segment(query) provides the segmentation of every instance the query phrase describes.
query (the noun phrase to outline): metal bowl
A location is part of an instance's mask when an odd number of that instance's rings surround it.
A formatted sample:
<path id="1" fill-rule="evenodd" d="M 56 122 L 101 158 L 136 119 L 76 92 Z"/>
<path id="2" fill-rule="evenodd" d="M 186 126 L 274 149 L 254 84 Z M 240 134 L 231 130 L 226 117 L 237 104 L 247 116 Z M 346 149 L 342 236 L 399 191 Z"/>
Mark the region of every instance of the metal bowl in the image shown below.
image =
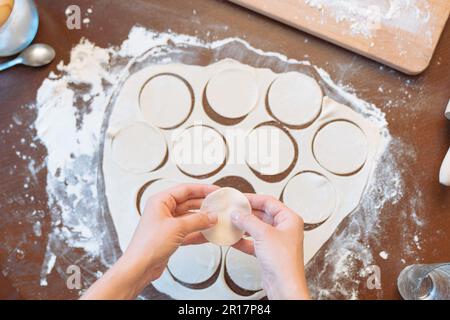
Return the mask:
<path id="1" fill-rule="evenodd" d="M 39 22 L 39 17 L 37 9 L 33 0 L 15 0 L 12 11 L 8 19 L 3 26 L 0 27 L 0 57 L 10 56 L 18 53 L 25 49 L 33 40 L 37 33 Z"/>

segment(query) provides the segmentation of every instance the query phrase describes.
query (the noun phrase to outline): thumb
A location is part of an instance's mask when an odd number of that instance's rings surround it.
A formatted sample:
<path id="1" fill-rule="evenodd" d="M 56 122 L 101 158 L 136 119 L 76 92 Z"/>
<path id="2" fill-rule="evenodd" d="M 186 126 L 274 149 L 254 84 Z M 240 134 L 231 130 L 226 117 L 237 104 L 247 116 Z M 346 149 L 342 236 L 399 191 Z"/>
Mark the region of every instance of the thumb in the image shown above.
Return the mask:
<path id="1" fill-rule="evenodd" d="M 198 212 L 196 213 L 188 214 L 178 218 L 181 223 L 182 231 L 187 235 L 199 231 L 207 229 L 211 227 L 217 223 L 217 215 L 204 213 L 205 212 Z"/>
<path id="2" fill-rule="evenodd" d="M 267 229 L 269 225 L 265 223 L 258 218 L 253 214 L 243 214 L 236 211 L 231 214 L 232 221 L 234 225 L 235 225 L 242 230 L 248 233 L 252 238 L 256 240 L 260 240 L 263 234 Z"/>

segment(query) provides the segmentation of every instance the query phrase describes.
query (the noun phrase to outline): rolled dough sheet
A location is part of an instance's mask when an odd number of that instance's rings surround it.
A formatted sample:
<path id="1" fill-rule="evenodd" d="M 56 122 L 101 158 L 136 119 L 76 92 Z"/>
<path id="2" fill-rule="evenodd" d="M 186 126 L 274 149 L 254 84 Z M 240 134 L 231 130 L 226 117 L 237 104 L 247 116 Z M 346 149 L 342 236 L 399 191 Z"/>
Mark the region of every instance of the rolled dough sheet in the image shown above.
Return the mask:
<path id="1" fill-rule="evenodd" d="M 175 75 L 166 74 L 156 76 L 147 82 L 143 88 L 140 95 L 140 104 L 143 116 L 146 121 L 160 128 L 165 129 L 174 128 L 182 124 L 188 117 L 192 109 L 192 102 L 193 98 L 187 83 L 181 78 Z"/>
<path id="2" fill-rule="evenodd" d="M 247 158 L 247 164 L 257 172 L 263 175 L 276 175 L 285 172 L 291 165 L 294 161 L 295 155 L 295 147 L 290 137 L 281 129 L 272 125 L 263 125 L 251 131 L 247 138 L 247 150 L 246 154 Z"/>
<path id="3" fill-rule="evenodd" d="M 333 173 L 340 175 L 346 175 L 356 172 L 361 169 L 367 159 L 368 145 L 367 139 L 363 131 L 354 124 L 348 121 L 334 121 L 324 126 L 317 134 L 314 140 L 314 153 L 317 160 L 323 167 Z"/>
<path id="4" fill-rule="evenodd" d="M 170 258 L 168 264 L 168 269 L 174 278 L 184 283 L 191 284 L 198 284 L 208 281 L 217 272 L 221 261 L 221 251 L 220 247 L 209 243 L 206 244 L 185 246 L 179 247 L 175 253 Z"/>
<path id="5" fill-rule="evenodd" d="M 215 112 L 225 118 L 234 119 L 240 118 L 246 116 L 256 105 L 259 94 L 257 85 L 254 77 L 250 72 L 238 69 L 227 69 L 213 76 L 209 82 L 206 89 L 206 96 L 209 104 Z"/>
<path id="6" fill-rule="evenodd" d="M 227 155 L 227 148 L 223 136 L 216 130 L 210 127 L 201 125 L 197 125 L 186 129 L 182 133 L 175 137 L 172 152 L 172 158 L 180 170 L 189 175 L 194 177 L 198 177 L 211 174 L 217 170 L 225 163 Z"/>
<path id="7" fill-rule="evenodd" d="M 231 247 L 230 247 L 226 255 L 225 264 L 226 270 L 231 280 L 239 287 L 245 290 L 252 291 L 257 291 L 262 290 L 262 283 L 261 272 L 260 267 L 257 260 L 255 256 L 249 255 Z"/>
<path id="8" fill-rule="evenodd" d="M 330 181 L 322 175 L 314 172 L 303 172 L 292 178 L 287 184 L 283 192 L 283 200 L 286 205 L 300 215 L 306 224 L 316 224 L 324 221 L 329 218 L 336 208 L 337 201 L 336 196 L 336 192 Z"/>
<path id="9" fill-rule="evenodd" d="M 274 117 L 267 111 L 266 99 L 272 84 L 283 75 L 267 69 L 258 69 L 227 59 L 206 67 L 180 64 L 150 65 L 132 75 L 126 80 L 112 103 L 103 155 L 103 176 L 107 203 L 116 228 L 121 248 L 125 250 L 139 221 L 139 212 L 147 195 L 153 194 L 163 187 L 157 183 L 145 191 L 138 204 L 138 197 L 145 185 L 154 180 L 212 184 L 228 177 L 238 177 L 243 179 L 259 194 L 266 194 L 279 198 L 289 182 L 300 173 L 313 172 L 326 178 L 335 190 L 335 210 L 329 215 L 331 205 L 318 214 L 305 215 L 307 222 L 325 221 L 305 231 L 305 264 L 309 261 L 332 235 L 343 219 L 357 207 L 371 173 L 377 153 L 380 136 L 378 127 L 350 108 L 333 100 L 327 96 L 323 96 L 320 114 L 311 124 L 301 128 L 285 128 L 295 142 L 298 152 L 296 160 L 286 175 L 279 180 L 262 180 L 247 163 L 248 155 L 242 155 L 242 161 L 236 162 L 236 150 L 240 150 L 238 144 L 242 143 L 245 150 L 247 137 L 252 130 L 274 121 Z M 149 80 L 160 74 L 174 74 L 187 81 L 193 92 L 194 106 L 188 118 L 177 129 L 165 130 L 150 126 L 162 135 L 167 144 L 168 161 L 155 170 L 136 173 L 118 166 L 112 149 L 114 134 L 130 124 L 145 122 L 140 102 L 140 93 Z M 226 159 L 223 166 L 201 164 L 197 167 L 184 166 L 175 161 L 175 137 L 190 128 L 201 125 L 212 129 L 214 137 L 207 146 L 227 146 L 227 152 L 219 152 L 219 159 Z M 215 282 L 204 288 L 190 288 L 175 280 L 169 271 L 165 270 L 161 278 L 153 283 L 156 289 L 177 299 L 260 299 L 266 294 L 262 290 L 249 296 L 237 294 L 225 282 L 225 248 L 222 252 L 219 274 Z M 205 109 L 204 101 L 205 91 L 217 75 L 230 73 L 228 82 L 222 79 L 223 92 L 228 92 L 223 101 L 241 94 L 235 84 L 243 81 L 233 81 L 234 69 L 248 76 L 246 83 L 255 83 L 257 95 L 253 96 L 255 89 L 253 85 L 249 86 L 250 95 L 242 99 L 247 102 L 231 113 L 225 105 L 216 105 L 216 111 L 223 109 L 222 115 L 230 117 L 245 117 L 233 125 L 216 122 Z M 359 140 L 367 149 L 365 157 L 361 157 L 361 149 L 356 150 L 357 161 L 345 164 L 345 155 L 332 153 L 348 149 L 346 144 L 343 148 L 325 147 L 333 138 L 324 139 L 319 145 L 319 151 L 323 148 L 327 150 L 318 153 L 323 163 L 318 162 L 313 151 L 313 143 L 321 130 L 329 124 L 343 120 L 355 124 L 363 133 L 364 139 Z M 271 154 L 268 158 L 279 159 L 281 165 L 277 170 L 264 172 L 274 173 L 287 168 L 292 160 L 292 143 L 280 137 L 281 147 L 276 155 Z M 154 161 L 153 167 L 158 164 L 165 153 L 163 148 L 149 154 L 147 160 Z M 232 229 L 228 222 L 233 237 L 227 244 L 241 239 L 242 231 Z M 139 139 L 130 142 L 139 152 L 132 153 L 139 158 L 142 154 Z M 180 146 L 204 147 L 205 141 L 188 143 L 184 142 Z M 230 135 L 240 131 L 244 132 L 241 139 L 230 139 Z M 312 182 L 329 193 L 329 189 L 321 184 L 319 179 Z M 245 268 L 247 264 L 239 259 L 237 268 Z M 293 199 L 298 192 L 293 189 Z M 237 94 L 233 93 L 230 88 L 237 90 Z M 330 200 L 320 204 L 331 204 Z M 158 138 L 157 146 L 162 146 Z M 349 154 L 356 151 L 350 148 Z M 194 153 L 203 155 L 203 151 Z M 225 233 L 218 232 L 219 237 Z M 220 135 L 222 142 L 218 143 Z"/>
<path id="10" fill-rule="evenodd" d="M 305 127 L 314 121 L 320 113 L 321 109 L 323 95 L 320 87 L 314 79 L 304 74 L 297 72 L 291 72 L 280 75 L 271 86 L 268 96 L 268 102 L 270 110 L 275 118 L 281 122 L 289 126 L 300 127 Z"/>
<path id="11" fill-rule="evenodd" d="M 162 164 L 167 152 L 167 146 L 163 136 L 162 136 L 158 130 L 143 122 L 137 122 L 120 130 L 116 133 L 113 133 L 112 146 L 112 155 L 115 160 L 123 169 L 138 173 L 149 172 L 155 169 Z"/>
<path id="12" fill-rule="evenodd" d="M 248 200 L 239 190 L 227 187 L 226 188 L 222 188 L 208 195 L 204 200 L 200 209 L 201 211 L 216 214 L 218 218 L 217 224 L 213 227 L 207 230 L 203 231 L 203 234 L 208 241 L 221 246 L 231 246 L 240 240 L 245 233 L 234 225 L 231 220 L 231 214 L 234 212 L 238 212 L 243 215 L 252 214 L 252 209 Z"/>

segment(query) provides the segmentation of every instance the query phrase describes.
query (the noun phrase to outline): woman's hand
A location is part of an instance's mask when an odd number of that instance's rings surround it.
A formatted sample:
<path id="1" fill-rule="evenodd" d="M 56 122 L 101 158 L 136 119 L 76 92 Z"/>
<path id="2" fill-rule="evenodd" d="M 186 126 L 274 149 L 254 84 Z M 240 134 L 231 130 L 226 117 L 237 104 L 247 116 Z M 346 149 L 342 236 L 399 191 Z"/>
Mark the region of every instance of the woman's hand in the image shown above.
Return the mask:
<path id="1" fill-rule="evenodd" d="M 128 247 L 123 255 L 111 269 L 86 292 L 82 299 L 131 299 L 136 297 L 150 282 L 159 278 L 164 270 L 170 257 L 180 245 L 197 244 L 206 242 L 200 231 L 209 228 L 217 222 L 216 216 L 201 212 L 191 213 L 191 210 L 199 209 L 204 198 L 219 187 L 214 186 L 191 184 L 177 186 L 155 195 L 149 199 L 146 206 L 140 222 Z"/>
<path id="2" fill-rule="evenodd" d="M 232 215 L 232 220 L 235 225 L 248 233 L 254 240 L 241 240 L 233 246 L 240 251 L 257 256 L 262 272 L 263 287 L 269 299 L 310 299 L 305 276 L 303 250 L 303 221 L 297 214 L 273 197 L 249 194 L 247 196 L 253 209 L 253 215 L 240 215 L 238 212 Z"/>
<path id="3" fill-rule="evenodd" d="M 208 228 L 217 222 L 217 217 L 210 214 L 198 212 L 194 213 L 189 213 L 193 210 L 198 210 L 206 196 L 218 188 L 213 186 L 192 184 L 190 185 L 181 185 L 177 186 L 155 195 L 147 203 L 143 215 L 130 244 L 124 254 L 125 258 L 132 261 L 138 261 L 145 266 L 146 272 L 145 280 L 148 282 L 158 279 L 164 270 L 170 257 L 180 245 L 195 244 L 202 243 L 206 241 L 200 231 Z"/>

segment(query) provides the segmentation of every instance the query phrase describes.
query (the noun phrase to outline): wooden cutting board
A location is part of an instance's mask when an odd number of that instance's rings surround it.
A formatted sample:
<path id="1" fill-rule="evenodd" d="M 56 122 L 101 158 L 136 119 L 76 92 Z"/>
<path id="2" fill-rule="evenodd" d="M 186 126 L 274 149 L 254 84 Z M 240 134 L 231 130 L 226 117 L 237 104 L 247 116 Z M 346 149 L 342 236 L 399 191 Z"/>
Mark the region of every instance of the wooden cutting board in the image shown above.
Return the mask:
<path id="1" fill-rule="evenodd" d="M 235 3 L 275 19 L 377 61 L 410 75 L 418 74 L 425 70 L 429 64 L 450 12 L 450 0 L 368 0 L 364 2 L 356 0 L 229 0 Z"/>

